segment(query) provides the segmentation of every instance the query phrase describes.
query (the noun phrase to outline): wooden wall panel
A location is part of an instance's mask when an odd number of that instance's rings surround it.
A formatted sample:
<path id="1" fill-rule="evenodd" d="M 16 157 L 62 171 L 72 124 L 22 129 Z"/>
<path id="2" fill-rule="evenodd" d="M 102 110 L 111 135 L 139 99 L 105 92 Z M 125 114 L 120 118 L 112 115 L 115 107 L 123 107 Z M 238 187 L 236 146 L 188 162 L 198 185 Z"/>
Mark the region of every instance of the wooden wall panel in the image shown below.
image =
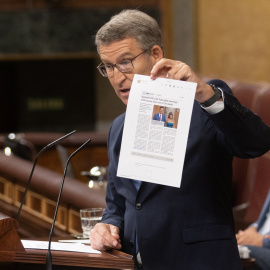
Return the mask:
<path id="1" fill-rule="evenodd" d="M 236 1 L 232 0 L 223 1 L 201 0 L 195 0 L 196 41 L 197 69 L 201 74 L 214 75 L 217 77 L 225 77 L 248 81 L 263 81 L 270 82 L 270 52 L 269 48 L 270 40 L 270 2 L 266 0 L 240 0 Z"/>

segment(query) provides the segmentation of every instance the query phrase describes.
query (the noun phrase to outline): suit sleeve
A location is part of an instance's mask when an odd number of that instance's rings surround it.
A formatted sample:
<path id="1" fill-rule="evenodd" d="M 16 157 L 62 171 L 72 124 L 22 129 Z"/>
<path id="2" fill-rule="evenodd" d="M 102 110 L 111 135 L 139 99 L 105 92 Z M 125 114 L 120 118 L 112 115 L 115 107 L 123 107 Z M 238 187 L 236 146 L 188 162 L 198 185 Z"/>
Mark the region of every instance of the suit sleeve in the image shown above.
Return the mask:
<path id="1" fill-rule="evenodd" d="M 224 110 L 216 114 L 208 114 L 205 112 L 214 123 L 218 130 L 218 140 L 225 145 L 229 152 L 235 156 L 242 158 L 254 158 L 262 155 L 270 149 L 270 127 L 264 123 L 259 116 L 255 114 L 245 107 L 241 105 L 237 98 L 233 95 L 231 90 L 225 82 L 218 80 L 213 80 L 209 82 L 219 87 L 223 90 L 224 98 Z"/>
<path id="2" fill-rule="evenodd" d="M 103 215 L 102 220 L 102 222 L 107 224 L 111 224 L 118 227 L 120 231 L 123 229 L 124 211 L 125 200 L 122 196 L 117 193 L 115 186 L 115 179 L 117 178 L 115 164 L 112 162 L 109 163 L 108 174 L 108 180 L 106 192 L 106 208 Z M 112 126 L 109 133 L 108 140 L 108 150 L 111 147 L 110 142 L 111 131 L 113 126 Z M 109 160 L 110 158 L 110 152 L 109 154 Z"/>
<path id="3" fill-rule="evenodd" d="M 108 179 L 106 198 L 106 208 L 103 215 L 102 222 L 107 224 L 111 224 L 118 227 L 121 231 L 123 229 L 124 211 L 123 207 L 125 204 L 124 199 L 117 193 L 112 180 Z"/>
<path id="4" fill-rule="evenodd" d="M 266 248 L 270 249 L 270 239 L 266 239 L 264 236 L 263 241 L 263 247 Z M 270 235 L 270 231 L 268 234 Z"/>

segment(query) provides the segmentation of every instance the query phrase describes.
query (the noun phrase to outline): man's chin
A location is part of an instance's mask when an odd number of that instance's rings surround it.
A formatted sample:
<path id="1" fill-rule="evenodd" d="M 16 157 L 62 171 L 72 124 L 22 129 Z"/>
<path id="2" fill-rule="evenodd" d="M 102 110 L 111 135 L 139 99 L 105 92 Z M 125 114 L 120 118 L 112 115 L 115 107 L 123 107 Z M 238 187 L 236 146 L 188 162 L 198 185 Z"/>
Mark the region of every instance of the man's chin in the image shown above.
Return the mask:
<path id="1" fill-rule="evenodd" d="M 121 95 L 120 93 L 119 97 L 126 106 L 128 101 L 129 95 L 129 91 L 125 91 L 127 92 L 121 92 Z"/>
<path id="2" fill-rule="evenodd" d="M 124 99 L 121 99 L 124 104 L 127 105 L 128 103 L 128 98 Z"/>

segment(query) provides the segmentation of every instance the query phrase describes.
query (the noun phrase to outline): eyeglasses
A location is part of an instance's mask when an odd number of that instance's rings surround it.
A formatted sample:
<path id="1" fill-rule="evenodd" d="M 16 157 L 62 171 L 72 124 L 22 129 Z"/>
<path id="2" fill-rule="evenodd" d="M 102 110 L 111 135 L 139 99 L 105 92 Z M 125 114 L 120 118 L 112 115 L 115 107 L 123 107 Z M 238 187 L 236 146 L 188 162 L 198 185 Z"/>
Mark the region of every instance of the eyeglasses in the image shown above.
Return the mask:
<path id="1" fill-rule="evenodd" d="M 149 50 L 150 49 L 147 49 L 131 59 L 124 59 L 121 63 L 111 64 L 106 64 L 100 63 L 97 68 L 103 77 L 113 77 L 114 75 L 114 67 L 116 67 L 120 72 L 125 73 L 132 71 L 134 69 L 133 62 L 135 59 L 141 55 Z"/>

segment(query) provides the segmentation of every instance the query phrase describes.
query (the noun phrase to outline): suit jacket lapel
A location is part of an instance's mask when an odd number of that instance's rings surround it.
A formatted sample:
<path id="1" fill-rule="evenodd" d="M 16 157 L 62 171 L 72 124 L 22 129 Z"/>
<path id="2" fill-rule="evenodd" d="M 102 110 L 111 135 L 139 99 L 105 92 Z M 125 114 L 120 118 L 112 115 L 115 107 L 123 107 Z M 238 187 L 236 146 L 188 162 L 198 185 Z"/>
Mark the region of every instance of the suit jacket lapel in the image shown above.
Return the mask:
<path id="1" fill-rule="evenodd" d="M 119 126 L 117 126 L 118 132 L 117 139 L 115 145 L 114 151 L 120 155 L 121 144 L 122 140 L 124 124 L 125 117 L 125 113 L 123 117 L 121 120 L 121 122 L 119 122 Z M 119 177 L 119 179 L 122 183 L 124 187 L 126 187 L 127 191 L 132 193 L 131 195 L 136 197 L 137 191 L 131 179 Z"/>
<path id="2" fill-rule="evenodd" d="M 160 185 L 155 184 L 147 182 L 142 181 L 142 183 L 137 195 L 137 199 L 141 201 L 139 202 L 142 202 L 148 197 L 152 194 L 151 193 L 155 192 L 156 189 L 160 188 Z"/>

